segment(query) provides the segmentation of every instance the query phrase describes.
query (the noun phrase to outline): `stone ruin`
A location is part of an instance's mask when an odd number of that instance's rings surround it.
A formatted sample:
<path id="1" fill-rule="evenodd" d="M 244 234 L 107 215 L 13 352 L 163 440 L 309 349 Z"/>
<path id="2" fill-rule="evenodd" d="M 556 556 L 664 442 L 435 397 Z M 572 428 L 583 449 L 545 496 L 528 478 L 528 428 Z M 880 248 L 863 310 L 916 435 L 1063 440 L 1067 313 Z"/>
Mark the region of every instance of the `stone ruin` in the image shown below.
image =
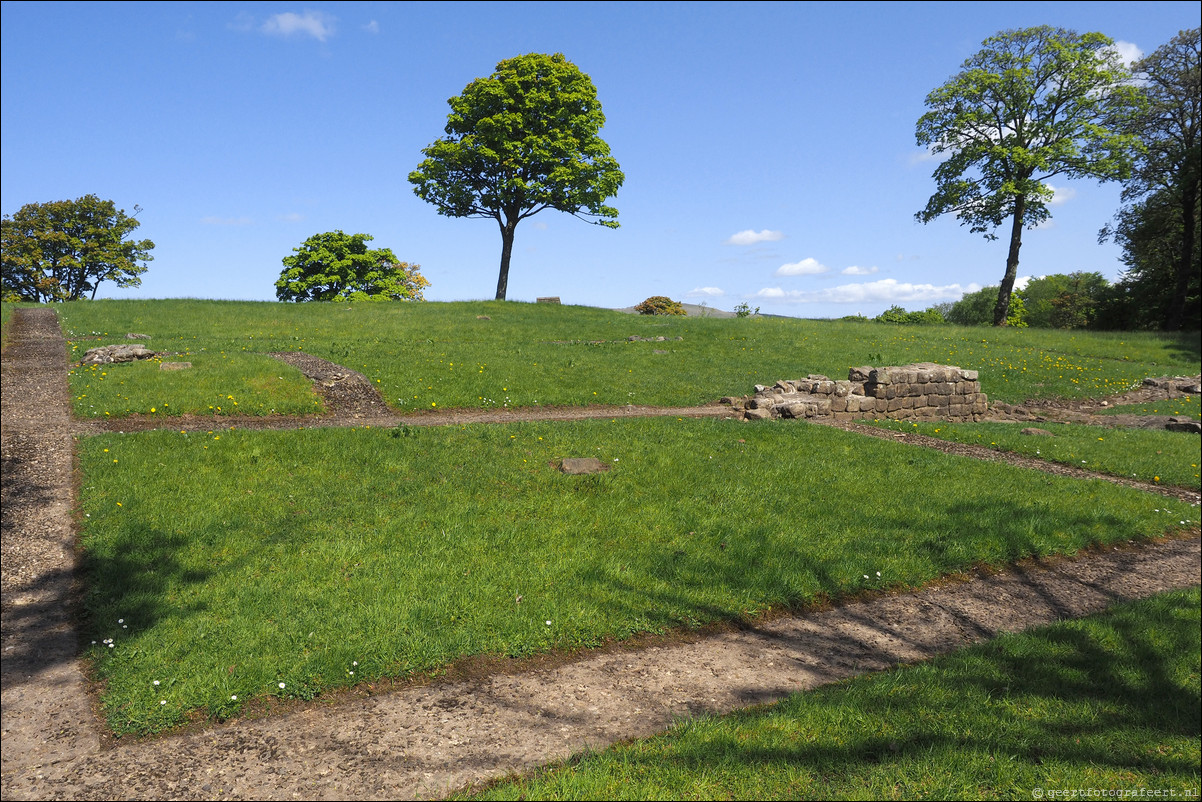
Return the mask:
<path id="1" fill-rule="evenodd" d="M 869 366 L 850 368 L 847 380 L 832 380 L 826 376 L 812 374 L 801 380 L 782 380 L 769 387 L 757 385 L 755 395 L 748 398 L 725 398 L 721 400 L 742 412 L 745 419 L 831 417 L 839 422 L 866 417 L 911 420 L 937 420 L 953 422 L 981 421 L 987 409 L 987 398 L 980 390 L 977 371 L 925 362 L 907 365 L 876 368 Z"/>
<path id="2" fill-rule="evenodd" d="M 129 362 L 155 357 L 156 353 L 139 344 L 118 344 L 88 349 L 80 363 L 84 366 Z"/>

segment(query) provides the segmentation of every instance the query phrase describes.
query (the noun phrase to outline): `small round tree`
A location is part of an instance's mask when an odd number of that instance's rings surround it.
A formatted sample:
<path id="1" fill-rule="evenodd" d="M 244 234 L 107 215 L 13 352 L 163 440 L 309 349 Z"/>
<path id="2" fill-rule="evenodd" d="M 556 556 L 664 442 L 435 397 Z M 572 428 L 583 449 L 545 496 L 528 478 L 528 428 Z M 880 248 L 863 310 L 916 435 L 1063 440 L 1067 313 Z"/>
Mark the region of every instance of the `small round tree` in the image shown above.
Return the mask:
<path id="1" fill-rule="evenodd" d="M 423 290 L 430 284 L 418 271 L 420 266 L 399 261 L 389 248 L 368 249 L 366 243 L 374 239 L 368 234 L 347 235 L 340 230 L 311 236 L 290 256 L 283 258 L 284 269 L 276 283 L 277 299 L 281 301 L 356 301 L 423 300 Z"/>

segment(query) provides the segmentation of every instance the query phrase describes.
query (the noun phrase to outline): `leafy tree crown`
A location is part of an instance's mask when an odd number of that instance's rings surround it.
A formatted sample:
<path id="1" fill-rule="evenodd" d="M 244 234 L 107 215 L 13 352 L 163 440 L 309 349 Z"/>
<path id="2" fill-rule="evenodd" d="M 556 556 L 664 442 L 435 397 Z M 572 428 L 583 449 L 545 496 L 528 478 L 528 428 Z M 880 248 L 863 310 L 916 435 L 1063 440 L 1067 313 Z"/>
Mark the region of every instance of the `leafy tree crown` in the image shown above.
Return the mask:
<path id="1" fill-rule="evenodd" d="M 423 300 L 423 290 L 430 284 L 418 271 L 420 266 L 399 261 L 389 248 L 369 249 L 366 244 L 374 238 L 365 234 L 348 235 L 339 230 L 311 236 L 289 256 L 282 259 L 284 269 L 276 283 L 277 299 L 281 301 L 354 301 Z"/>
<path id="2" fill-rule="evenodd" d="M 617 210 L 604 203 L 623 185 L 624 177 L 606 142 L 597 135 L 605 120 L 592 80 L 562 55 L 529 54 L 501 61 L 490 77 L 473 80 L 459 96 L 448 100 L 451 107 L 445 130 L 447 135 L 422 151 L 427 158 L 408 176 L 417 196 L 434 205 L 440 214 L 455 217 L 486 217 L 513 224 L 550 207 L 601 225 L 617 228 Z"/>
<path id="3" fill-rule="evenodd" d="M 5 215 L 1 224 L 2 272 L 0 290 L 4 297 L 41 302 L 65 301 L 93 297 L 102 281 L 113 281 L 119 288 L 139 286 L 155 244 L 150 240 L 127 239 L 140 224 L 135 218 L 116 208 L 115 203 L 90 194 L 77 199 L 24 205 L 13 216 Z M 142 210 L 135 205 L 135 215 Z"/>
<path id="4" fill-rule="evenodd" d="M 1054 192 L 1045 182 L 1055 176 L 1117 180 L 1129 176 L 1140 141 L 1126 122 L 1141 100 L 1109 37 L 1045 26 L 1004 32 L 985 40 L 983 49 L 962 64 L 962 71 L 926 96 L 927 113 L 919 119 L 916 130 L 917 143 L 937 156 L 946 156 L 933 173 L 938 189 L 916 218 L 924 223 L 951 212 L 973 231 L 994 239 L 993 230 L 1020 208 L 1024 225 L 1030 228 L 1050 217 L 1047 206 Z"/>

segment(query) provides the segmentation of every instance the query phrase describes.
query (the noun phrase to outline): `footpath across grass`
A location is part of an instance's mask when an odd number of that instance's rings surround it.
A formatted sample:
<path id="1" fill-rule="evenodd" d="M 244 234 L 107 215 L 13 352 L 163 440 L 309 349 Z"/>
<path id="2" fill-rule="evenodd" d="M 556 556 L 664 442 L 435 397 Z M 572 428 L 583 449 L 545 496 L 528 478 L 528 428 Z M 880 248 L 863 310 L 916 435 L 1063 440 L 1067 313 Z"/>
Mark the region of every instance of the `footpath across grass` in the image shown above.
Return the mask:
<path id="1" fill-rule="evenodd" d="M 1202 757 L 1200 594 L 1196 588 L 1117 606 L 1103 614 L 1002 638 L 919 665 L 850 680 L 793 697 L 767 708 L 684 722 L 662 736 L 619 746 L 458 799 L 915 799 L 1196 798 Z"/>
<path id="2" fill-rule="evenodd" d="M 1028 423 L 953 423 L 874 420 L 865 422 L 891 431 L 910 432 L 949 441 L 981 446 L 1043 459 L 1110 475 L 1133 478 L 1156 484 L 1202 489 L 1201 461 L 1198 435 L 1160 430 L 1131 429 L 1042 422 L 1034 426 L 1052 435 L 1023 435 L 1022 430 L 1033 426 Z"/>
<path id="3" fill-rule="evenodd" d="M 1020 402 L 1029 398 L 1105 396 L 1128 390 L 1148 376 L 1197 371 L 1200 354 L 1197 335 L 1117 334 L 945 326 L 903 327 L 888 324 L 770 318 L 673 318 L 633 315 L 589 307 L 493 302 L 360 304 L 175 301 L 82 301 L 56 306 L 75 361 L 90 347 L 123 341 L 126 332 L 148 333 L 147 347 L 193 363 L 194 368 L 169 379 L 136 372 L 136 366 L 115 365 L 100 382 L 94 370 L 74 369 L 70 378 L 76 416 L 115 417 L 134 414 L 236 415 L 311 411 L 315 397 L 292 398 L 304 381 L 296 371 L 262 355 L 277 351 L 301 350 L 363 373 L 376 385 L 389 405 L 401 412 L 453 408 L 492 408 L 590 404 L 692 406 L 725 396 L 751 394 L 754 386 L 816 373 L 846 379 L 848 367 L 929 361 L 980 370 L 983 389 L 993 400 Z"/>
<path id="4" fill-rule="evenodd" d="M 870 589 L 911 587 L 982 563 L 994 565 L 1199 526 L 1197 508 L 1100 481 L 1077 481 L 863 437 L 827 427 L 747 424 L 730 420 L 660 418 L 429 428 L 113 433 L 80 440 L 82 547 L 89 653 L 110 725 L 118 732 L 155 732 L 194 717 L 234 715 L 250 700 L 314 695 L 367 680 L 435 672 L 460 657 L 484 654 L 520 656 L 718 620 L 752 617 L 771 607 L 800 605 Z M 570 477 L 554 469 L 559 458 L 597 456 L 610 471 Z"/>

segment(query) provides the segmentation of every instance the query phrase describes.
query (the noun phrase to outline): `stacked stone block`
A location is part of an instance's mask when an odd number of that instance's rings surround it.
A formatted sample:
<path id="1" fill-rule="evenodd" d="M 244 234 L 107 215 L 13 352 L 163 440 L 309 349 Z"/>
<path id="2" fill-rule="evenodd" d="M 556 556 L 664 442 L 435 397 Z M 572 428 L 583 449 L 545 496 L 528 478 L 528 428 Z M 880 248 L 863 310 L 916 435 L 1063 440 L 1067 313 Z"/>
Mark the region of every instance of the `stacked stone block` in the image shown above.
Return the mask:
<path id="1" fill-rule="evenodd" d="M 745 417 L 750 419 L 774 417 L 795 418 L 833 417 L 839 421 L 868 417 L 913 420 L 977 421 L 987 412 L 987 398 L 980 390 L 977 371 L 929 363 L 877 368 L 866 366 L 850 369 L 847 380 L 832 380 L 825 376 L 812 374 L 801 380 L 779 381 L 771 387 L 757 386 L 753 397 L 742 402 Z"/>

